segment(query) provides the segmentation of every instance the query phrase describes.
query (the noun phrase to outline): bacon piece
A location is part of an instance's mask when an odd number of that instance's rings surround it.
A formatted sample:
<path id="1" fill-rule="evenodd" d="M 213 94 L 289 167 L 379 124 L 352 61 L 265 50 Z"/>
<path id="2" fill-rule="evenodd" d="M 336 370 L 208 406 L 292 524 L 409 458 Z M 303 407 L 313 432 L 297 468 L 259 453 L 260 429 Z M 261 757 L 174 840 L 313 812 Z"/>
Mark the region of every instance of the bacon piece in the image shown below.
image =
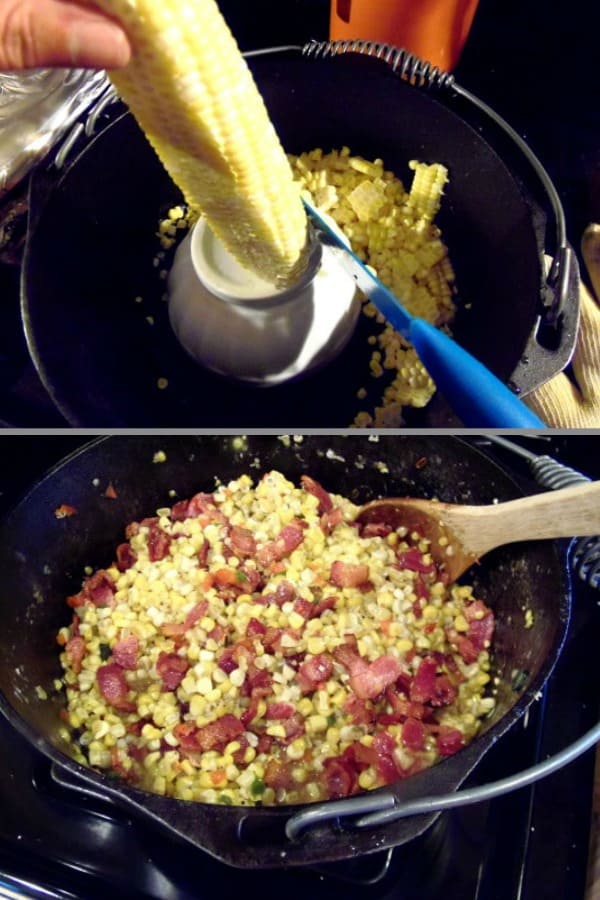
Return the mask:
<path id="1" fill-rule="evenodd" d="M 402 726 L 402 742 L 407 749 L 416 752 L 424 750 L 425 728 L 423 724 L 419 719 L 413 718 L 407 718 Z"/>
<path id="2" fill-rule="evenodd" d="M 239 665 L 238 661 L 234 657 L 234 648 L 230 647 L 225 649 L 219 658 L 217 664 L 226 674 L 229 674 L 236 669 Z"/>
<path id="3" fill-rule="evenodd" d="M 208 559 L 208 556 L 210 548 L 210 544 L 208 540 L 205 540 L 197 554 L 197 558 L 198 564 L 201 568 L 206 568 Z"/>
<path id="4" fill-rule="evenodd" d="M 157 672 L 163 684 L 162 691 L 175 691 L 183 679 L 189 667 L 187 660 L 174 653 L 167 653 L 162 650 L 158 657 L 156 665 Z"/>
<path id="5" fill-rule="evenodd" d="M 360 725 L 373 723 L 375 717 L 375 710 L 370 706 L 366 700 L 360 698 L 354 694 L 350 694 L 344 704 L 343 709 L 351 718 L 354 724 Z"/>
<path id="6" fill-rule="evenodd" d="M 137 560 L 137 555 L 131 546 L 129 542 L 124 542 L 118 546 L 116 551 L 117 565 L 119 571 L 123 572 L 132 567 Z"/>
<path id="7" fill-rule="evenodd" d="M 295 713 L 295 709 L 292 704 L 284 702 L 273 702 L 275 703 L 268 704 L 266 709 L 265 718 L 275 720 L 281 720 L 290 719 Z"/>
<path id="8" fill-rule="evenodd" d="M 208 609 L 208 600 L 201 600 L 189 611 L 184 621 L 180 623 L 165 623 L 158 628 L 164 636 L 177 637 L 182 635 L 191 628 L 201 619 L 205 616 Z"/>
<path id="9" fill-rule="evenodd" d="M 182 750 L 189 752 L 197 752 L 200 748 L 196 737 L 198 730 L 194 722 L 181 722 L 173 727 L 173 734 L 177 739 Z"/>
<path id="10" fill-rule="evenodd" d="M 292 774 L 292 765 L 279 759 L 271 758 L 267 764 L 263 779 L 266 786 L 276 790 L 287 790 L 297 786 Z"/>
<path id="11" fill-rule="evenodd" d="M 330 535 L 336 526 L 340 524 L 344 521 L 343 512 L 341 507 L 336 507 L 331 510 L 326 512 L 321 515 L 319 524 L 321 529 L 325 535 Z"/>
<path id="12" fill-rule="evenodd" d="M 350 685 L 355 694 L 362 699 L 373 699 L 383 692 L 389 685 L 393 684 L 402 673 L 401 663 L 393 656 L 382 656 L 369 663 L 365 669 L 351 674 Z"/>
<path id="13" fill-rule="evenodd" d="M 480 600 L 476 600 L 466 606 L 464 610 L 464 614 L 469 624 L 467 635 L 476 650 L 480 651 L 489 647 L 491 643 L 493 636 L 495 624 L 494 613 Z"/>
<path id="14" fill-rule="evenodd" d="M 439 731 L 436 737 L 436 741 L 438 752 L 443 756 L 448 756 L 452 755 L 462 748 L 464 744 L 464 739 L 462 733 L 457 729 L 447 726 L 439 726 Z"/>
<path id="15" fill-rule="evenodd" d="M 333 799 L 346 797 L 358 792 L 359 788 L 357 774 L 354 767 L 349 760 L 339 757 L 331 757 L 324 760 L 323 765 L 323 777 L 325 788 L 328 798 Z"/>
<path id="16" fill-rule="evenodd" d="M 187 518 L 202 518 L 206 520 L 206 525 L 209 522 L 216 522 L 222 524 L 226 523 L 226 518 L 216 504 L 215 499 L 213 494 L 201 492 L 186 500 L 179 501 L 171 508 L 170 517 L 173 521 L 181 521 Z"/>
<path id="17" fill-rule="evenodd" d="M 329 597 L 321 598 L 312 605 L 311 613 L 309 618 L 313 619 L 321 616 L 323 612 L 329 609 L 335 609 L 337 601 L 335 596 L 327 596 Z"/>
<path id="18" fill-rule="evenodd" d="M 70 505 L 63 503 L 54 510 L 54 514 L 57 519 L 60 519 L 70 517 L 77 513 L 77 509 Z"/>
<path id="19" fill-rule="evenodd" d="M 261 636 L 265 634 L 268 628 L 259 620 L 253 617 L 251 617 L 248 622 L 246 629 L 246 636 L 252 637 L 257 636 Z"/>
<path id="20" fill-rule="evenodd" d="M 118 495 L 116 490 L 112 482 L 109 482 L 108 486 L 104 492 L 104 497 L 110 499 L 116 499 Z"/>
<path id="21" fill-rule="evenodd" d="M 390 534 L 393 530 L 392 526 L 387 523 L 381 522 L 369 522 L 362 526 L 360 531 L 361 537 L 367 538 L 370 537 L 385 537 Z"/>
<path id="22" fill-rule="evenodd" d="M 149 527 L 147 542 L 149 557 L 150 561 L 155 562 L 164 559 L 168 554 L 171 541 L 171 537 L 156 523 L 152 523 Z"/>
<path id="23" fill-rule="evenodd" d="M 105 570 L 100 569 L 91 576 L 84 582 L 83 593 L 95 605 L 99 607 L 110 606 L 114 604 L 114 596 L 116 587 L 112 579 Z"/>
<path id="24" fill-rule="evenodd" d="M 333 664 L 329 656 L 322 654 L 317 654 L 306 659 L 299 667 L 297 674 L 298 682 L 303 693 L 308 693 L 317 690 L 320 684 L 326 681 L 331 677 L 333 670 Z"/>
<path id="25" fill-rule="evenodd" d="M 203 727 L 199 728 L 196 734 L 196 740 L 201 751 L 207 751 L 215 749 L 220 749 L 243 734 L 245 729 L 240 719 L 232 714 L 226 714 Z"/>
<path id="26" fill-rule="evenodd" d="M 135 703 L 127 701 L 127 696 L 129 688 L 124 676 L 124 670 L 115 662 L 99 667 L 96 674 L 96 678 L 99 690 L 106 702 L 114 708 L 123 711 L 134 711 L 136 707 Z"/>
<path id="27" fill-rule="evenodd" d="M 287 602 L 292 602 L 296 596 L 296 588 L 289 582 L 284 580 L 278 584 L 274 592 L 270 592 L 262 595 L 256 599 L 257 602 L 264 605 L 274 604 L 281 608 Z"/>
<path id="28" fill-rule="evenodd" d="M 139 648 L 139 641 L 137 635 L 131 634 L 121 638 L 114 646 L 112 651 L 114 661 L 120 666 L 125 669 L 135 670 L 137 667 Z"/>
<path id="29" fill-rule="evenodd" d="M 78 675 L 81 670 L 82 661 L 86 654 L 86 646 L 84 638 L 79 635 L 75 635 L 66 642 L 65 651 L 70 665 L 74 673 Z"/>
<path id="30" fill-rule="evenodd" d="M 299 615 L 306 620 L 312 618 L 313 604 L 304 598 L 298 597 L 294 603 L 293 610 Z"/>
<path id="31" fill-rule="evenodd" d="M 333 509 L 333 501 L 329 493 L 323 488 L 321 484 L 308 475 L 302 475 L 300 480 L 304 490 L 316 497 L 318 501 L 318 513 L 321 514 L 329 512 Z"/>
<path id="32" fill-rule="evenodd" d="M 237 557 L 253 557 L 256 552 L 256 541 L 252 533 L 249 529 L 239 526 L 232 526 L 229 531 L 228 538 L 229 545 L 231 549 Z"/>
<path id="33" fill-rule="evenodd" d="M 334 561 L 330 570 L 329 581 L 337 587 L 360 587 L 368 581 L 369 577 L 369 567 L 365 564 L 358 564 L 339 561 Z"/>
<path id="34" fill-rule="evenodd" d="M 411 685 L 409 695 L 411 700 L 420 703 L 436 706 L 450 705 L 456 697 L 457 691 L 446 674 L 438 674 L 438 663 L 434 657 L 424 657 L 420 663 Z"/>
<path id="35" fill-rule="evenodd" d="M 428 563 L 424 562 L 422 551 L 415 547 L 405 550 L 401 550 L 396 553 L 397 567 L 400 569 L 407 569 L 425 574 L 433 575 L 436 570 L 434 563 Z"/>
<path id="36" fill-rule="evenodd" d="M 256 558 L 259 564 L 266 567 L 271 563 L 281 560 L 289 555 L 301 544 L 304 537 L 304 530 L 308 524 L 301 520 L 293 520 L 291 523 L 283 527 L 277 538 L 273 541 L 268 542 L 258 549 L 256 553 Z"/>

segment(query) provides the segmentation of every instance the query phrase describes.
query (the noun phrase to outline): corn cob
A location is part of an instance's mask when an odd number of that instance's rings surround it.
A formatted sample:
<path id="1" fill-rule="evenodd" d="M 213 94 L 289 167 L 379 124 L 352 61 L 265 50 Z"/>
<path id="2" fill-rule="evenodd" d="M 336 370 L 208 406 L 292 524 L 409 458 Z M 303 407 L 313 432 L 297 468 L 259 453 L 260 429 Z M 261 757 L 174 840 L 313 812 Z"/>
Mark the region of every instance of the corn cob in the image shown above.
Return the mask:
<path id="1" fill-rule="evenodd" d="M 126 31 L 133 49 L 132 62 L 124 69 L 108 73 L 114 86 L 131 111 L 194 214 L 204 214 L 214 232 L 238 262 L 271 283 L 282 286 L 292 283 L 303 269 L 306 238 L 306 218 L 287 159 L 250 72 L 214 0 L 86 0 L 118 20 Z"/>

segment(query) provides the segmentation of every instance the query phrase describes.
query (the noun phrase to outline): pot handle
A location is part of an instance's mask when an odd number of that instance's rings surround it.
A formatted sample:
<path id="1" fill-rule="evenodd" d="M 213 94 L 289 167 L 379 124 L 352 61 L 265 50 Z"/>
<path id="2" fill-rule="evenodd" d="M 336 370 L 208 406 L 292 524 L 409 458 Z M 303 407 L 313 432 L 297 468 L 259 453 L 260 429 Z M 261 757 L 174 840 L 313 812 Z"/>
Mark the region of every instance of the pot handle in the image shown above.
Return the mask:
<path id="1" fill-rule="evenodd" d="M 439 795 L 433 795 L 402 802 L 391 791 L 374 797 L 380 804 L 373 803 L 373 811 L 367 811 L 367 798 L 361 796 L 314 807 L 293 815 L 286 824 L 286 834 L 291 841 L 297 840 L 307 829 L 317 824 L 321 824 L 331 818 L 358 816 L 353 822 L 353 828 L 369 828 L 387 825 L 402 818 L 419 815 L 436 813 L 488 800 L 527 786 L 555 772 L 573 761 L 600 741 L 600 721 L 580 738 L 558 753 L 537 764 L 514 775 L 477 787 Z"/>

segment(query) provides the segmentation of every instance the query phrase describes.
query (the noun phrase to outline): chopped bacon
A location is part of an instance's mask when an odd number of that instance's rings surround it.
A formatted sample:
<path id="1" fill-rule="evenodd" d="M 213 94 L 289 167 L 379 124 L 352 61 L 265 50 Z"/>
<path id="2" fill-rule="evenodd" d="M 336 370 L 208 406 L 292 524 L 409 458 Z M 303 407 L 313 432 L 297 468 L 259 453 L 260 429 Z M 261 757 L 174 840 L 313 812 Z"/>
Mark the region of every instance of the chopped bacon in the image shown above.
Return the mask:
<path id="1" fill-rule="evenodd" d="M 198 751 L 199 747 L 196 736 L 198 730 L 194 722 L 181 722 L 173 727 L 173 734 L 177 739 L 182 750 L 190 752 Z"/>
<path id="2" fill-rule="evenodd" d="M 305 732 L 305 718 L 299 713 L 294 713 L 293 715 L 280 721 L 285 731 L 285 739 L 278 739 L 285 743 L 290 743 Z"/>
<path id="3" fill-rule="evenodd" d="M 188 613 L 184 621 L 179 623 L 165 623 L 158 628 L 164 636 L 173 637 L 177 637 L 182 635 L 196 624 L 201 619 L 206 615 L 208 608 L 208 600 L 200 600 Z"/>
<path id="4" fill-rule="evenodd" d="M 238 526 L 232 526 L 229 531 L 228 538 L 229 545 L 231 549 L 237 557 L 253 557 L 256 552 L 256 541 L 251 531 L 246 528 Z"/>
<path id="5" fill-rule="evenodd" d="M 397 693 L 393 687 L 389 687 L 385 693 L 386 699 L 399 720 L 402 721 L 408 717 L 421 720 L 426 716 L 427 711 L 424 704 L 406 698 Z M 410 682 L 406 689 L 410 690 Z"/>
<path id="6" fill-rule="evenodd" d="M 309 601 L 304 598 L 300 597 L 295 600 L 293 608 L 294 612 L 295 612 L 303 618 L 307 620 L 312 618 L 313 604 Z"/>
<path id="7" fill-rule="evenodd" d="M 318 505 L 318 513 L 321 514 L 329 512 L 333 509 L 333 501 L 329 493 L 323 488 L 321 484 L 308 475 L 301 475 L 301 484 L 305 491 L 315 496 L 319 502 Z"/>
<path id="8" fill-rule="evenodd" d="M 301 632 L 297 629 L 291 627 L 281 628 L 274 628 L 270 627 L 266 632 L 262 640 L 263 646 L 269 653 L 278 652 L 285 656 L 289 656 L 294 655 L 297 651 L 297 644 L 301 637 Z M 284 636 L 288 640 L 284 642 Z"/>
<path id="9" fill-rule="evenodd" d="M 407 749 L 417 752 L 424 750 L 425 728 L 423 724 L 419 719 L 413 718 L 407 718 L 402 726 L 402 742 Z"/>
<path id="10" fill-rule="evenodd" d="M 351 674 L 350 685 L 355 694 L 362 699 L 372 699 L 378 696 L 402 674 L 402 668 L 400 662 L 393 656 L 381 656 L 367 665 L 365 669 Z"/>
<path id="11" fill-rule="evenodd" d="M 341 507 L 336 507 L 331 510 L 322 514 L 320 518 L 320 527 L 324 534 L 330 535 L 337 525 L 341 524 L 344 520 L 343 513 Z"/>
<path id="12" fill-rule="evenodd" d="M 369 577 L 369 567 L 365 564 L 359 564 L 336 561 L 332 564 L 328 581 L 338 587 L 360 587 L 368 581 Z"/>
<path id="13" fill-rule="evenodd" d="M 297 674 L 298 682 L 303 693 L 307 693 L 315 691 L 321 683 L 325 682 L 330 678 L 333 671 L 333 664 L 329 656 L 322 654 L 317 654 L 308 658 L 299 666 Z"/>
<path id="14" fill-rule="evenodd" d="M 167 653 L 162 650 L 158 657 L 156 665 L 157 672 L 163 684 L 162 691 L 175 691 L 183 679 L 189 667 L 187 660 L 174 653 Z"/>
<path id="15" fill-rule="evenodd" d="M 112 651 L 114 661 L 120 666 L 125 669 L 135 670 L 137 668 L 139 648 L 139 641 L 137 635 L 131 634 L 121 638 L 114 646 Z"/>
<path id="16" fill-rule="evenodd" d="M 447 726 L 439 726 L 439 731 L 436 737 L 436 741 L 438 752 L 443 756 L 448 756 L 452 755 L 462 748 L 464 744 L 464 738 L 461 732 L 457 729 Z"/>
<path id="17" fill-rule="evenodd" d="M 344 704 L 343 709 L 351 718 L 354 724 L 359 725 L 369 724 L 375 720 L 375 711 L 368 701 L 360 698 L 354 694 L 350 694 Z"/>
<path id="18" fill-rule="evenodd" d="M 87 579 L 84 583 L 83 592 L 96 606 L 101 607 L 113 605 L 116 587 L 112 579 L 105 570 L 100 569 Z"/>
<path id="19" fill-rule="evenodd" d="M 274 541 L 268 542 L 258 549 L 256 553 L 256 558 L 259 564 L 267 567 L 270 563 L 281 560 L 289 555 L 302 543 L 304 536 L 304 529 L 308 526 L 303 520 L 295 520 L 283 527 L 278 536 Z"/>
<path id="20" fill-rule="evenodd" d="M 118 546 L 116 550 L 117 566 L 119 571 L 123 572 L 132 567 L 137 560 L 137 555 L 131 546 L 129 542 L 124 542 Z"/>
<path id="21" fill-rule="evenodd" d="M 195 737 L 198 745 L 202 751 L 206 751 L 223 748 L 230 742 L 234 740 L 244 733 L 245 729 L 240 719 L 232 714 L 226 714 L 212 722 L 198 729 Z"/>
<path id="22" fill-rule="evenodd" d="M 149 527 L 147 543 L 150 562 L 160 561 L 168 555 L 171 541 L 171 537 L 156 523 L 152 523 Z"/>
<path id="23" fill-rule="evenodd" d="M 385 537 L 393 531 L 392 525 L 382 522 L 369 522 L 362 526 L 360 533 L 362 537 L 366 538 L 369 537 Z"/>
<path id="24" fill-rule="evenodd" d="M 54 514 L 57 519 L 60 519 L 70 517 L 76 514 L 77 510 L 72 506 L 63 503 L 54 510 Z"/>
<path id="25" fill-rule="evenodd" d="M 66 644 L 65 649 L 69 663 L 75 674 L 80 674 L 82 661 L 86 654 L 86 646 L 84 638 L 79 635 L 75 635 L 68 640 Z"/>
<path id="26" fill-rule="evenodd" d="M 116 499 L 118 495 L 112 482 L 109 482 L 108 486 L 104 492 L 104 497 L 110 499 Z"/>
<path id="27" fill-rule="evenodd" d="M 226 517 L 216 505 L 214 495 L 207 493 L 198 493 L 190 499 L 180 501 L 173 505 L 170 514 L 170 518 L 174 521 L 181 521 L 187 518 L 198 518 L 205 519 L 206 525 L 210 522 L 216 522 L 222 524 L 226 523 Z"/>
<path id="28" fill-rule="evenodd" d="M 434 563 L 425 563 L 422 552 L 417 547 L 413 547 L 406 550 L 401 550 L 396 553 L 397 567 L 400 569 L 407 569 L 424 574 L 434 574 L 436 570 Z"/>
<path id="29" fill-rule="evenodd" d="M 228 675 L 238 667 L 239 663 L 234 657 L 234 648 L 230 647 L 225 649 L 219 658 L 216 664 Z"/>
<path id="30" fill-rule="evenodd" d="M 280 720 L 289 719 L 295 714 L 295 709 L 292 704 L 284 702 L 273 702 L 275 703 L 268 704 L 266 709 L 265 718 L 275 720 Z"/>
<path id="31" fill-rule="evenodd" d="M 435 658 L 431 657 L 422 658 L 410 688 L 410 699 L 416 702 L 438 706 L 449 705 L 456 697 L 457 692 L 447 675 L 438 674 L 438 663 Z"/>
<path id="32" fill-rule="evenodd" d="M 335 596 L 330 596 L 319 599 L 312 606 L 310 618 L 313 619 L 321 616 L 327 609 L 335 609 L 337 601 Z"/>
<path id="33" fill-rule="evenodd" d="M 354 767 L 350 761 L 341 757 L 329 757 L 323 761 L 323 775 L 327 796 L 332 799 L 347 797 L 358 792 L 359 788 L 357 774 Z"/>
<path id="34" fill-rule="evenodd" d="M 273 604 L 282 607 L 284 603 L 293 601 L 296 596 L 296 588 L 289 582 L 284 580 L 278 584 L 274 592 L 270 592 L 262 595 L 256 598 L 256 602 L 265 605 Z"/>
<path id="35" fill-rule="evenodd" d="M 371 662 L 364 660 L 357 652 L 347 645 L 340 645 L 333 650 L 333 657 L 346 668 L 350 676 L 350 687 L 357 696 L 362 699 L 373 699 L 383 692 L 388 686 L 392 684 L 404 673 L 399 660 L 391 656 L 381 656 Z"/>
<path id="36" fill-rule="evenodd" d="M 246 629 L 246 636 L 252 637 L 266 634 L 267 628 L 260 620 L 253 617 L 251 617 L 248 622 Z"/>
<path id="37" fill-rule="evenodd" d="M 264 784 L 275 790 L 287 790 L 297 786 L 292 774 L 292 767 L 290 763 L 285 762 L 280 759 L 272 758 L 267 764 L 264 775 Z"/>
<path id="38" fill-rule="evenodd" d="M 96 674 L 96 679 L 101 694 L 108 704 L 117 709 L 123 711 L 133 711 L 137 708 L 135 704 L 127 701 L 127 696 L 129 688 L 124 676 L 124 670 L 115 662 L 99 667 Z"/>
<path id="39" fill-rule="evenodd" d="M 464 610 L 464 614 L 469 624 L 469 628 L 467 634 L 476 649 L 480 651 L 489 647 L 491 643 L 494 631 L 495 621 L 493 612 L 480 600 L 476 600 L 466 606 Z"/>
<path id="40" fill-rule="evenodd" d="M 201 568 L 205 568 L 207 564 L 209 551 L 210 549 L 210 544 L 208 540 L 205 540 L 197 554 L 197 558 L 198 564 Z"/>

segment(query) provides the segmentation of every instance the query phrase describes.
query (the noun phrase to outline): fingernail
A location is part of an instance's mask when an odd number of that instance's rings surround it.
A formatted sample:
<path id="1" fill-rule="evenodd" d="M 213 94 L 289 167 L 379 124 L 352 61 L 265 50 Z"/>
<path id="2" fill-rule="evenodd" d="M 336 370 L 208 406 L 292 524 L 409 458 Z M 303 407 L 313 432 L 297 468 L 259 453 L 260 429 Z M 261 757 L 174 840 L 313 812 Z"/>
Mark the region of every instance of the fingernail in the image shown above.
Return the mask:
<path id="1" fill-rule="evenodd" d="M 119 68 L 127 65 L 130 60 L 131 52 L 129 43 L 122 29 L 111 22 L 98 22 L 82 23 L 72 30 L 69 36 L 69 50 L 73 65 L 77 67 L 106 68 Z"/>

